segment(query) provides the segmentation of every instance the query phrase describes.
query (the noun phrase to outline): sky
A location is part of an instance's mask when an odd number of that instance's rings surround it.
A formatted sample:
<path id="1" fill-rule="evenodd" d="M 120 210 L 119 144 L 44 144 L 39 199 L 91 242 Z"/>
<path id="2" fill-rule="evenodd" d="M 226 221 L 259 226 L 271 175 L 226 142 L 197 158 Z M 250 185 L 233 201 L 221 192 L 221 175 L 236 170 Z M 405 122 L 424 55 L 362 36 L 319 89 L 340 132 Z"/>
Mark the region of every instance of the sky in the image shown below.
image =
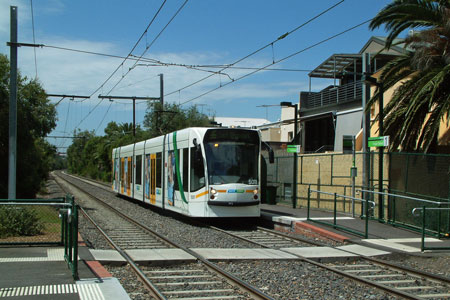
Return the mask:
<path id="1" fill-rule="evenodd" d="M 10 39 L 10 5 L 18 7 L 18 42 L 44 44 L 41 48 L 23 47 L 18 48 L 18 66 L 22 75 L 38 80 L 48 94 L 91 96 L 85 100 L 55 97 L 48 98 L 56 105 L 58 116 L 57 126 L 50 136 L 71 136 L 75 130 L 89 130 L 103 136 L 105 127 L 111 120 L 120 123 L 132 122 L 132 100 L 100 100 L 97 96 L 160 97 L 160 73 L 164 79 L 164 102 L 181 104 L 184 109 L 196 104 L 198 110 L 210 116 L 246 118 L 262 118 L 274 122 L 280 119 L 280 101 L 298 103 L 300 91 L 309 91 L 310 83 L 307 73 L 335 53 L 358 53 L 371 36 L 386 36 L 383 28 L 372 31 L 368 29 L 368 23 L 358 26 L 374 17 L 391 0 L 321 0 L 317 1 L 295 0 L 226 0 L 136 0 L 124 1 L 114 0 L 78 1 L 60 0 L 0 0 L 0 52 L 9 56 L 10 50 L 6 44 Z M 148 101 L 136 101 L 136 123 L 142 125 Z M 318 91 L 333 82 L 311 79 L 311 91 Z M 47 138 L 63 152 L 72 140 Z M 68 51 L 61 48 L 91 52 Z"/>

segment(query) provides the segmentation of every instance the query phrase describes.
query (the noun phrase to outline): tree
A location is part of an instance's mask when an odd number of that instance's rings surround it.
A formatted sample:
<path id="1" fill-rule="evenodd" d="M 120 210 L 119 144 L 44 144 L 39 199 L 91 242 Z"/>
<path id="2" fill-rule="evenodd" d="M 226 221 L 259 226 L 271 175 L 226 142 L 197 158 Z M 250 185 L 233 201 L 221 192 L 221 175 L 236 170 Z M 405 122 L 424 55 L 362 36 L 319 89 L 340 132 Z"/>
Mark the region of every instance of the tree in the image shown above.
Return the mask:
<path id="1" fill-rule="evenodd" d="M 30 80 L 18 74 L 18 87 L 17 114 L 18 118 L 17 135 L 17 159 L 16 174 L 17 198 L 34 198 L 41 187 L 43 182 L 48 176 L 51 158 L 56 154 L 56 149 L 43 139 L 44 137 L 51 132 L 56 125 L 56 111 L 54 107 L 47 98 L 44 90 L 38 81 L 34 80 Z M 10 67 L 8 59 L 5 55 L 0 55 L 0 198 L 7 198 L 8 175 L 9 125 L 9 75 Z"/>
<path id="2" fill-rule="evenodd" d="M 401 41 L 408 52 L 387 64 L 383 69 L 379 80 L 383 85 L 384 90 L 391 88 L 398 83 L 403 83 L 395 91 L 392 98 L 384 109 L 386 116 L 384 120 L 386 134 L 390 135 L 391 143 L 391 148 L 396 149 L 400 147 L 405 151 L 416 151 L 435 152 L 437 147 L 437 139 L 441 122 L 448 119 L 450 110 L 450 0 L 395 0 L 384 8 L 383 8 L 371 22 L 370 28 L 374 29 L 384 25 L 389 33 L 386 43 L 387 49 L 398 43 L 396 39 L 405 30 L 410 29 L 410 35 Z M 378 96 L 377 92 L 369 102 L 369 106 L 373 105 Z"/>
<path id="3" fill-rule="evenodd" d="M 184 111 L 177 104 L 166 104 L 163 111 L 159 103 L 156 105 L 150 105 L 144 120 L 144 125 L 149 129 L 145 131 L 138 125 L 135 131 L 137 135 L 133 136 L 133 127 L 131 123 L 126 123 L 118 124 L 114 122 L 108 123 L 104 131 L 105 136 L 96 136 L 95 132 L 81 131 L 74 133 L 76 137 L 67 151 L 67 164 L 70 172 L 79 174 L 104 181 L 111 181 L 112 157 L 112 149 L 122 146 L 141 141 L 173 131 L 188 127 L 197 126 L 209 126 L 210 122 L 207 116 L 199 113 L 194 106 Z"/>
<path id="4" fill-rule="evenodd" d="M 196 105 L 184 110 L 178 105 L 174 103 L 165 103 L 163 108 L 159 102 L 155 103 L 149 103 L 144 120 L 144 126 L 148 129 L 150 137 L 155 137 L 178 130 L 189 127 L 206 127 L 211 126 L 210 119 L 205 115 L 197 111 Z"/>

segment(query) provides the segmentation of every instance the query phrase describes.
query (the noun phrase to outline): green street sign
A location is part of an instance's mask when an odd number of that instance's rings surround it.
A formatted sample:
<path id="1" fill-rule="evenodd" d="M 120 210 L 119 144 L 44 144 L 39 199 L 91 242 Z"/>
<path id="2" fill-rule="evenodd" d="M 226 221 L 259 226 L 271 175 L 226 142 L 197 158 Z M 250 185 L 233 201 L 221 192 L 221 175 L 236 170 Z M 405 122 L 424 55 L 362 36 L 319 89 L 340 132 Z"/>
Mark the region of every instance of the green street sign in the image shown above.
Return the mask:
<path id="1" fill-rule="evenodd" d="M 288 145 L 287 148 L 287 153 L 300 153 L 300 145 Z"/>
<path id="2" fill-rule="evenodd" d="M 379 137 L 369 137 L 368 140 L 368 147 L 385 147 L 389 146 L 389 136 L 381 136 Z"/>

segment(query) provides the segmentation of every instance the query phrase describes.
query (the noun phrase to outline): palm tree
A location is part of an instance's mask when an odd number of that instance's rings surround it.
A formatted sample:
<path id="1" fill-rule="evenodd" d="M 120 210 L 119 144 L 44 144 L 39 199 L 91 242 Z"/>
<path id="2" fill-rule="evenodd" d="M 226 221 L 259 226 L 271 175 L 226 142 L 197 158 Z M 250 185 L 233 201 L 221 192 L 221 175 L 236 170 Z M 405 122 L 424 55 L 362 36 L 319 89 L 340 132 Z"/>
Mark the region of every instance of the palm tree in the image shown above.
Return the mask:
<path id="1" fill-rule="evenodd" d="M 383 25 L 389 33 L 386 43 L 386 49 L 399 42 L 395 39 L 405 30 L 410 29 L 409 35 L 402 41 L 407 53 L 388 63 L 383 69 L 379 80 L 383 85 L 385 91 L 401 81 L 400 87 L 396 89 L 391 100 L 385 107 L 385 132 L 391 137 L 391 148 L 396 150 L 400 147 L 405 151 L 416 151 L 435 152 L 440 125 L 443 120 L 449 120 L 450 104 L 450 0 L 395 0 L 384 8 L 383 8 L 371 22 L 370 26 L 372 30 Z M 375 103 L 377 96 L 377 92 L 369 102 L 369 107 Z"/>

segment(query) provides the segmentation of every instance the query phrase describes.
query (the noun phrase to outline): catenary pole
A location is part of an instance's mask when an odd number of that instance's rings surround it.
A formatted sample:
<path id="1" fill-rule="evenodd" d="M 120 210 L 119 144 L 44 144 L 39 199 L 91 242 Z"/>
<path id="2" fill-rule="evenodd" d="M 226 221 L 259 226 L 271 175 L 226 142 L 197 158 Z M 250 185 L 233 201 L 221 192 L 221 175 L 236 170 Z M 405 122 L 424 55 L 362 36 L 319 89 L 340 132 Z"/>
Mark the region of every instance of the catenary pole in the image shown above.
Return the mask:
<path id="1" fill-rule="evenodd" d="M 162 109 L 164 109 L 164 83 L 163 74 L 161 74 L 163 73 L 159 74 L 160 78 L 160 101 Z"/>
<path id="2" fill-rule="evenodd" d="M 135 120 L 135 101 L 138 100 L 156 101 L 160 101 L 160 98 L 158 97 L 146 97 L 126 96 L 105 96 L 99 95 L 98 98 L 103 99 L 108 99 L 111 101 L 115 99 L 116 100 L 132 100 L 133 102 L 133 138 L 135 135 L 135 131 L 136 127 Z"/>
<path id="3" fill-rule="evenodd" d="M 10 16 L 11 20 L 10 31 L 10 92 L 9 115 L 9 158 L 8 193 L 8 199 L 16 199 L 16 176 L 17 154 L 17 30 L 18 32 L 17 23 L 17 14 L 18 8 L 15 6 L 10 6 Z"/>

